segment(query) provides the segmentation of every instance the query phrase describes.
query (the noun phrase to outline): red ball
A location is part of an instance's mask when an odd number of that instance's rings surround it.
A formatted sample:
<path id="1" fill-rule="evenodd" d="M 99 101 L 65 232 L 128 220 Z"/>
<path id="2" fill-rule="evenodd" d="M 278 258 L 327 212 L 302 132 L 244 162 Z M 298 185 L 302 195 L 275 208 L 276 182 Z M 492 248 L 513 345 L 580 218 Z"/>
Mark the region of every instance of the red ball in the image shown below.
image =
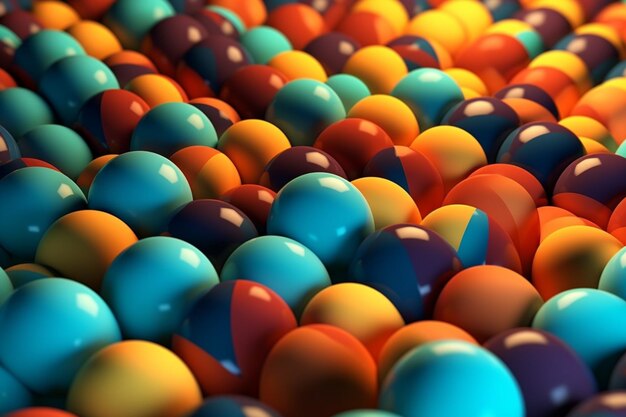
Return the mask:
<path id="1" fill-rule="evenodd" d="M 222 195 L 220 199 L 230 203 L 245 213 L 254 224 L 260 235 L 265 234 L 267 221 L 272 204 L 276 196 L 275 192 L 266 187 L 254 184 L 244 184 L 234 188 Z"/>
<path id="2" fill-rule="evenodd" d="M 273 10 L 269 15 L 266 24 L 282 32 L 290 41 L 294 49 L 301 50 L 312 40 L 323 34 L 326 30 L 326 25 L 321 15 L 313 8 L 304 4 L 292 3 L 280 6 Z"/>

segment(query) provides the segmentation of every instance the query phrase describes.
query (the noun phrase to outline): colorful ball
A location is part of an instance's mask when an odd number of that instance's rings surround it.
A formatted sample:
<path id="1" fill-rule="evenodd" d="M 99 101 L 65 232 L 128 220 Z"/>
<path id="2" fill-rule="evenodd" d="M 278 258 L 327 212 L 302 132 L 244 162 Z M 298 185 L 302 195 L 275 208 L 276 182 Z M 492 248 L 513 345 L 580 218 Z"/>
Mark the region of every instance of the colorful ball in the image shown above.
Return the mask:
<path id="1" fill-rule="evenodd" d="M 260 235 L 266 234 L 266 227 L 271 208 L 276 196 L 275 192 L 268 188 L 257 184 L 243 184 L 232 189 L 221 196 L 220 199 L 229 203 L 240 209 L 248 216 L 255 226 Z"/>
<path id="2" fill-rule="evenodd" d="M 462 22 L 455 16 L 441 9 L 435 9 L 422 12 L 413 17 L 405 29 L 405 33 L 431 39 L 439 43 L 452 55 L 458 54 L 469 41 L 469 36 Z"/>
<path id="3" fill-rule="evenodd" d="M 36 1 L 32 6 L 30 13 L 41 22 L 44 27 L 49 29 L 64 30 L 80 20 L 80 16 L 78 14 L 71 6 L 64 2 L 55 0 Z"/>
<path id="4" fill-rule="evenodd" d="M 346 111 L 350 111 L 354 105 L 363 99 L 369 96 L 370 92 L 365 83 L 355 76 L 341 73 L 341 74 L 332 75 L 326 80 L 326 84 L 338 95 Z"/>
<path id="5" fill-rule="evenodd" d="M 379 404 L 380 408 L 408 416 L 430 415 L 447 416 L 464 416 L 503 415 L 514 417 L 525 416 L 525 408 L 520 388 L 510 371 L 495 355 L 480 347 L 464 341 L 443 340 L 425 344 L 410 351 L 394 366 L 386 378 L 381 390 Z M 455 398 L 457 401 L 442 401 L 443 398 Z"/>
<path id="6" fill-rule="evenodd" d="M 80 368 L 91 355 L 103 347 L 120 340 L 120 332 L 115 318 L 103 300 L 93 291 L 81 284 L 70 280 L 57 278 L 50 278 L 26 284 L 16 291 L 0 306 L 0 331 L 3 335 L 3 342 L 0 348 L 0 359 L 7 369 L 31 390 L 41 394 L 66 392 Z M 24 332 L 25 327 L 32 331 Z"/>
<path id="7" fill-rule="evenodd" d="M 567 36 L 560 41 L 554 49 L 567 51 L 573 53 L 581 59 L 585 65 L 594 84 L 599 83 L 604 80 L 609 71 L 619 62 L 621 51 L 617 48 L 608 40 L 600 36 L 592 34 L 578 34 L 574 33 Z"/>
<path id="8" fill-rule="evenodd" d="M 378 15 L 384 18 L 392 27 L 395 33 L 398 34 L 402 33 L 408 21 L 408 14 L 403 5 L 399 2 L 389 2 L 385 0 L 361 0 L 352 7 L 352 12 L 370 12 Z"/>
<path id="9" fill-rule="evenodd" d="M 357 77 L 365 83 L 373 94 L 391 94 L 401 80 L 405 79 L 408 72 L 407 68 L 402 58 L 390 47 L 378 46 L 368 46 L 358 50 L 347 60 L 343 68 L 343 72 Z M 386 62 L 384 67 L 377 63 Z"/>
<path id="10" fill-rule="evenodd" d="M 624 198 L 621 203 L 617 205 L 612 214 L 607 226 L 607 231 L 612 234 L 620 240 L 626 245 L 626 198 Z"/>
<path id="11" fill-rule="evenodd" d="M 130 50 L 123 50 L 107 57 L 102 61 L 109 67 L 116 77 L 120 86 L 125 86 L 133 79 L 141 75 L 150 74 L 156 74 L 157 70 L 153 63 L 144 55 L 138 52 Z"/>
<path id="12" fill-rule="evenodd" d="M 69 410 L 83 417 L 101 417 L 115 415 L 121 417 L 137 417 L 161 415 L 165 409 L 170 417 L 182 417 L 187 415 L 201 404 L 202 398 L 198 385 L 189 369 L 185 366 L 184 362 L 173 353 L 162 346 L 146 341 L 132 340 L 112 344 L 94 354 L 84 365 L 76 376 L 69 393 L 67 403 Z"/>
<path id="13" fill-rule="evenodd" d="M 0 24 L 6 27 L 15 33 L 19 38 L 23 40 L 36 33 L 44 29 L 43 23 L 31 13 L 21 8 L 16 8 L 0 17 Z M 3 5 L 6 5 L 7 0 L 3 0 Z"/>
<path id="14" fill-rule="evenodd" d="M 325 23 L 319 12 L 306 4 L 292 3 L 279 6 L 270 12 L 265 23 L 269 26 L 275 28 L 285 35 L 290 42 L 294 49 L 301 50 L 312 40 L 316 38 L 325 31 Z"/>
<path id="15" fill-rule="evenodd" d="M 266 417 L 280 417 L 277 412 L 259 401 L 250 397 L 235 395 L 219 395 L 206 399 L 201 406 L 188 416 L 191 417 L 212 417 L 216 416 L 235 417 L 247 417 L 250 413 Z"/>
<path id="16" fill-rule="evenodd" d="M 51 109 L 44 99 L 30 90 L 20 87 L 15 87 L 2 90 L 0 90 L 0 125 L 7 130 L 15 138 L 21 137 L 24 133 L 33 128 L 40 125 L 54 123 L 54 117 Z"/>
<path id="17" fill-rule="evenodd" d="M 274 57 L 283 52 L 290 51 L 293 49 L 291 43 L 284 34 L 272 27 L 266 26 L 257 26 L 247 31 L 241 35 L 240 42 L 250 55 L 254 63 L 264 65 L 268 64 Z"/>
<path id="18" fill-rule="evenodd" d="M 323 67 L 326 73 L 330 75 L 335 74 L 342 73 L 347 61 L 356 51 L 360 49 L 360 45 L 352 38 L 344 34 L 337 32 L 330 32 L 315 38 L 308 43 L 303 50 L 314 57 Z"/>
<path id="19" fill-rule="evenodd" d="M 129 91 L 140 97 L 152 108 L 162 104 L 173 102 L 186 102 L 188 98 L 184 89 L 173 79 L 164 75 L 152 73 L 143 73 L 134 77 L 125 85 L 124 89 Z"/>
<path id="20" fill-rule="evenodd" d="M 169 2 L 165 0 L 149 0 L 141 3 L 131 0 L 121 0 L 112 4 L 104 18 L 103 23 L 112 30 L 124 47 L 128 49 L 139 49 L 140 43 L 148 33 L 152 27 L 160 21 L 175 14 L 175 11 Z"/>
<path id="21" fill-rule="evenodd" d="M 111 7 L 115 0 L 67 0 L 67 3 L 71 5 L 74 10 L 84 19 L 97 19 L 101 18 L 104 13 Z"/>
<path id="22" fill-rule="evenodd" d="M 321 82 L 327 81 L 327 74 L 321 63 L 316 60 L 313 56 L 305 52 L 297 50 L 281 52 L 270 60 L 267 65 L 279 71 L 287 77 L 290 81 L 300 79 L 309 79 Z"/>
<path id="23" fill-rule="evenodd" d="M 435 40 L 413 35 L 405 35 L 394 39 L 387 43 L 387 46 L 394 50 L 403 59 L 408 70 L 411 71 L 425 67 L 441 69 L 446 69 L 452 66 L 452 59 L 449 52 Z"/>
<path id="24" fill-rule="evenodd" d="M 500 89 L 494 96 L 502 100 L 521 99 L 526 99 L 535 102 L 550 112 L 555 118 L 559 119 L 559 111 L 555 102 L 555 100 L 547 91 L 536 85 L 532 84 L 512 84 Z"/>
<path id="25" fill-rule="evenodd" d="M 156 235 L 164 231 L 167 223 L 175 211 L 184 204 L 192 200 L 192 194 L 188 183 L 181 171 L 170 161 L 157 154 L 144 151 L 133 151 L 121 155 L 113 159 L 105 165 L 95 177 L 89 191 L 89 205 L 91 209 L 106 211 L 118 217 L 125 222 L 141 237 Z"/>
<path id="26" fill-rule="evenodd" d="M 485 175 L 494 174 L 503 176 L 513 180 L 522 186 L 531 196 L 537 207 L 547 206 L 548 200 L 544 188 L 537 178 L 528 171 L 519 166 L 505 163 L 492 163 L 476 170 L 469 176 Z"/>
<path id="27" fill-rule="evenodd" d="M 86 54 L 98 59 L 102 60 L 113 54 L 121 51 L 122 47 L 116 36 L 105 26 L 98 22 L 85 20 L 72 24 L 67 30 L 70 35 L 79 42 L 84 49 Z"/>
<path id="28" fill-rule="evenodd" d="M 396 34 L 394 29 L 391 23 L 381 15 L 367 11 L 356 11 L 346 15 L 339 23 L 336 28 L 340 32 L 352 38 L 357 42 L 364 47 L 383 45 L 392 39 Z"/>
<path id="29" fill-rule="evenodd" d="M 560 120 L 559 123 L 580 137 L 585 137 L 593 140 L 605 146 L 609 151 L 614 152 L 616 151 L 618 145 L 615 139 L 606 127 L 596 120 L 587 116 L 570 116 Z"/>
<path id="30" fill-rule="evenodd" d="M 245 26 L 240 17 L 230 9 L 216 6 L 206 6 L 191 14 L 193 15 L 191 16 L 200 23 L 204 28 L 208 32 L 209 36 L 226 36 L 235 40 L 239 40 L 241 35 L 246 31 Z"/>
<path id="31" fill-rule="evenodd" d="M 188 365 L 206 395 L 233 394 L 258 395 L 262 366 L 273 346 L 286 334 L 297 327 L 296 319 L 286 304 L 277 294 L 267 287 L 251 281 L 238 280 L 220 283 L 198 299 L 174 336 L 173 349 Z"/>
<path id="32" fill-rule="evenodd" d="M 216 130 L 218 137 L 222 135 L 225 130 L 240 120 L 240 116 L 230 104 L 216 98 L 204 97 L 189 100 L 188 102 L 201 111 L 208 117 Z"/>

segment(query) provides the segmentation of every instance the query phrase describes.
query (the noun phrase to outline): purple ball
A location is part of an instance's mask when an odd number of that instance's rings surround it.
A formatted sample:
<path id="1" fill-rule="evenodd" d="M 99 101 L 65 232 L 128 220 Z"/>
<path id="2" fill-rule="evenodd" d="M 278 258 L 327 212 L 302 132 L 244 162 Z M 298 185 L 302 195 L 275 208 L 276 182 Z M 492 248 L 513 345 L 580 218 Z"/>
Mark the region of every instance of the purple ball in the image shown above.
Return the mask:
<path id="1" fill-rule="evenodd" d="M 544 43 L 545 49 L 550 49 L 560 40 L 573 30 L 572 26 L 565 17 L 555 10 L 547 8 L 538 8 L 536 9 L 528 9 L 522 10 L 514 15 L 514 18 L 525 22 L 529 24 L 538 32 Z"/>
<path id="2" fill-rule="evenodd" d="M 349 36 L 338 32 L 329 32 L 314 39 L 305 47 L 304 51 L 308 53 L 319 61 L 329 75 L 340 73 L 348 60 L 360 47 L 359 43 Z"/>

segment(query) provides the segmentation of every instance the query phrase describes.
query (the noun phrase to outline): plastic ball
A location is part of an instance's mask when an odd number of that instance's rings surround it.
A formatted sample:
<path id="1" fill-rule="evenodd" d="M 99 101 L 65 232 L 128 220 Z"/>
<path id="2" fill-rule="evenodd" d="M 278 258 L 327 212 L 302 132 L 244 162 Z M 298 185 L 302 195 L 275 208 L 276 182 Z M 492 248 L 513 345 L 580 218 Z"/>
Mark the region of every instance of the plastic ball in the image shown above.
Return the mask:
<path id="1" fill-rule="evenodd" d="M 445 416 L 463 416 L 504 415 L 514 417 L 525 416 L 525 408 L 520 388 L 510 371 L 495 355 L 476 345 L 462 341 L 443 340 L 425 344 L 407 353 L 391 370 L 382 386 L 379 403 L 380 408 L 408 416 L 432 415 Z M 457 401 L 441 401 L 442 398 L 455 398 Z"/>
<path id="2" fill-rule="evenodd" d="M 368 46 L 357 51 L 346 61 L 343 72 L 357 77 L 365 83 L 373 94 L 390 94 L 398 84 L 402 80 L 407 76 L 407 68 L 403 60 L 393 49 L 383 46 Z M 376 63 L 386 62 L 385 69 Z"/>
<path id="3" fill-rule="evenodd" d="M 20 139 L 18 144 L 20 149 L 21 155 L 25 157 L 40 159 L 53 165 L 70 178 L 75 180 L 89 163 L 92 159 L 92 154 L 88 146 L 80 135 L 68 128 L 60 125 L 40 125 L 26 132 Z"/>
<path id="4" fill-rule="evenodd" d="M 362 177 L 352 181 L 352 183 L 363 195 L 367 201 L 372 213 L 376 230 L 399 223 L 418 224 L 422 221 L 422 217 L 416 204 L 408 193 L 399 185 L 387 179 L 378 177 Z"/>
<path id="5" fill-rule="evenodd" d="M 276 196 L 275 192 L 268 188 L 257 184 L 243 184 L 232 189 L 221 196 L 220 199 L 229 203 L 240 209 L 248 216 L 255 226 L 260 235 L 266 234 L 266 227 L 271 208 Z"/>
<path id="6" fill-rule="evenodd" d="M 19 410 L 5 415 L 5 417 L 77 417 L 76 415 L 68 412 L 57 409 L 46 407 L 27 407 Z"/>
<path id="7" fill-rule="evenodd" d="M 557 49 L 572 52 L 582 59 L 594 83 L 598 83 L 603 80 L 611 69 L 619 62 L 620 52 L 611 42 L 599 36 L 591 34 L 571 34 L 559 42 L 555 47 Z"/>
<path id="8" fill-rule="evenodd" d="M 148 73 L 136 76 L 129 81 L 124 88 L 140 97 L 152 108 L 159 106 L 159 105 L 174 102 L 183 102 L 187 101 L 187 95 L 180 85 L 172 79 L 164 75 Z"/>
<path id="9" fill-rule="evenodd" d="M 357 103 L 370 95 L 369 87 L 358 78 L 348 74 L 337 74 L 331 76 L 326 80 L 326 84 L 332 88 L 338 96 L 347 112 Z"/>
<path id="10" fill-rule="evenodd" d="M 232 417 L 247 417 L 250 413 L 265 417 L 282 417 L 274 410 L 257 400 L 250 397 L 235 395 L 222 395 L 220 396 L 214 396 L 205 400 L 202 405 L 189 415 L 189 417 L 213 417 L 217 416 Z"/>
<path id="11" fill-rule="evenodd" d="M 515 18 L 531 25 L 540 35 L 546 48 L 552 48 L 560 40 L 565 36 L 572 31 L 573 27 L 566 17 L 557 11 L 543 6 L 545 7 L 534 7 L 530 9 L 522 10 L 515 14 Z"/>
<path id="12" fill-rule="evenodd" d="M 607 226 L 613 210 L 626 196 L 626 178 L 616 173 L 626 171 L 626 158 L 613 154 L 590 154 L 577 159 L 564 169 L 555 185 L 553 199 L 555 205 L 570 211 L 575 214 L 591 221 L 603 228 Z"/>
<path id="13" fill-rule="evenodd" d="M 480 168 L 471 173 L 469 177 L 480 175 L 485 175 L 494 174 L 506 177 L 515 181 L 523 187 L 532 197 L 537 207 L 547 206 L 548 200 L 544 188 L 534 175 L 523 168 L 516 165 L 501 163 L 493 163 Z"/>
<path id="14" fill-rule="evenodd" d="M 292 331 L 282 338 L 272 349 L 263 368 L 260 385 L 260 400 L 275 408 L 283 417 L 330 417 L 339 412 L 357 408 L 366 408 L 375 406 L 377 388 L 375 363 L 369 353 L 356 338 L 343 330 L 332 326 L 319 324 L 300 327 Z"/>
<path id="15" fill-rule="evenodd" d="M 273 290 L 283 299 L 295 313 L 299 317 L 307 302 L 313 295 L 330 285 L 330 280 L 326 269 L 318 257 L 308 248 L 294 240 L 280 236 L 262 236 L 243 243 L 237 248 L 233 252 L 225 262 L 220 275 L 221 281 L 228 281 L 242 279 L 257 282 Z M 298 280 L 293 280 L 293 276 L 299 276 Z"/>
<path id="16" fill-rule="evenodd" d="M 352 38 L 357 42 L 364 47 L 368 46 L 383 45 L 392 39 L 396 34 L 392 25 L 383 17 L 375 13 L 367 11 L 356 11 L 346 15 L 339 23 L 335 29 Z"/>
<path id="17" fill-rule="evenodd" d="M 38 95 L 30 90 L 20 87 L 4 89 L 0 91 L 0 126 L 4 127 L 15 138 L 19 138 L 27 131 L 39 125 L 54 123 L 54 117 L 52 111 L 47 103 Z"/>
<path id="18" fill-rule="evenodd" d="M 266 113 L 266 119 L 284 132 L 293 146 L 302 145 L 311 146 L 320 133 L 331 124 L 344 118 L 346 114 L 342 102 L 335 92 L 328 86 L 320 82 L 307 79 L 299 79 L 291 82 L 284 86 L 275 96 Z"/>
<path id="19" fill-rule="evenodd" d="M 446 69 L 452 66 L 452 58 L 447 50 L 433 39 L 412 35 L 405 35 L 394 39 L 387 43 L 387 46 L 394 50 L 404 61 L 407 68 L 410 71 L 425 67 L 441 69 Z"/>
<path id="20" fill-rule="evenodd" d="M 8 13 L 7 13 L 0 17 L 0 25 L 5 26 L 16 34 L 19 38 L 23 40 L 36 33 L 44 29 L 42 22 L 26 10 L 17 8 Z"/>
<path id="21" fill-rule="evenodd" d="M 76 183 L 80 188 L 86 196 L 87 196 L 93 180 L 97 174 L 102 168 L 107 163 L 114 158 L 118 156 L 117 154 L 107 154 L 96 158 L 91 161 L 79 176 Z"/>
<path id="22" fill-rule="evenodd" d="M 66 29 L 80 20 L 80 16 L 78 14 L 71 6 L 64 2 L 55 0 L 44 0 L 33 3 L 31 11 L 32 15 L 40 21 L 43 26 L 48 29 L 64 30 Z"/>
<path id="23" fill-rule="evenodd" d="M 105 91 L 94 96 L 87 101 L 81 109 L 73 128 L 84 137 L 92 151 L 97 155 L 101 155 L 109 153 L 123 153 L 130 150 L 130 143 L 132 134 L 140 120 L 150 108 L 146 102 L 139 96 L 129 91 L 116 89 Z"/>
<path id="24" fill-rule="evenodd" d="M 190 243 L 202 252 L 211 262 L 218 272 L 232 252 L 242 244 L 258 236 L 257 230 L 249 218 L 240 210 L 227 202 L 211 199 L 197 199 L 185 205 L 173 215 L 167 227 L 167 235 L 178 238 Z"/>
<path id="25" fill-rule="evenodd" d="M 260 179 L 260 183 L 277 192 L 290 181 L 302 175 L 313 172 L 323 172 L 333 174 L 346 179 L 346 173 L 339 163 L 328 153 L 316 148 L 305 146 L 295 146 L 282 151 L 277 155 L 265 166 L 264 171 Z"/>
<path id="26" fill-rule="evenodd" d="M 545 206 L 537 208 L 537 211 L 539 216 L 541 236 L 540 237 L 540 242 L 543 242 L 547 236 L 557 231 L 570 226 L 579 225 L 589 226 L 597 228 L 597 225 L 585 219 L 579 217 L 568 211 L 555 206 Z"/>
<path id="27" fill-rule="evenodd" d="M 405 29 L 405 33 L 419 36 L 434 40 L 440 44 L 452 55 L 457 54 L 469 40 L 469 35 L 460 20 L 453 15 L 441 9 L 430 10 L 417 14 L 409 23 Z"/>
<path id="28" fill-rule="evenodd" d="M 362 12 L 360 11 L 370 12 L 382 16 L 392 26 L 395 33 L 398 34 L 402 33 L 408 21 L 408 14 L 403 5 L 399 2 L 388 2 L 384 0 L 362 0 L 353 6 L 352 11 L 355 12 Z"/>
<path id="29" fill-rule="evenodd" d="M 66 279 L 50 278 L 26 284 L 14 292 L 0 308 L 0 330 L 4 337 L 0 352 L 0 357 L 7 370 L 13 374 L 30 389 L 41 394 L 47 394 L 63 392 L 68 389 L 78 370 L 91 355 L 103 347 L 120 340 L 120 333 L 115 318 L 103 300 L 93 291 L 81 284 Z M 30 328 L 30 332 L 24 332 L 23 328 Z M 57 326 L 61 321 L 65 326 Z"/>
<path id="30" fill-rule="evenodd" d="M 0 394 L 3 398 L 3 401 L 0 405 L 0 411 L 4 416 L 13 414 L 11 412 L 29 407 L 32 403 L 32 395 L 25 386 L 4 368 L 0 368 Z"/>
<path id="31" fill-rule="evenodd" d="M 325 30 L 325 23 L 322 17 L 316 10 L 309 6 L 304 4 L 293 3 L 280 6 L 270 12 L 266 21 L 267 25 L 275 28 L 285 35 L 289 40 L 294 49 L 302 50 L 312 40 L 322 34 Z"/>
<path id="32" fill-rule="evenodd" d="M 295 50 L 293 51 L 286 51 L 277 55 L 269 61 L 267 65 L 279 71 L 290 80 L 305 79 L 315 80 L 321 82 L 327 81 L 327 74 L 321 64 L 314 57 L 307 53 L 302 51 Z"/>
<path id="33" fill-rule="evenodd" d="M 258 26 L 247 31 L 241 35 L 240 42 L 250 55 L 253 62 L 257 64 L 266 65 L 273 58 L 279 54 L 293 49 L 291 43 L 284 34 L 272 27 L 266 26 Z"/>
<path id="34" fill-rule="evenodd" d="M 315 38 L 308 43 L 303 50 L 314 57 L 323 67 L 327 74 L 336 74 L 341 73 L 348 59 L 361 47 L 356 41 L 347 35 L 337 32 L 330 32 Z"/>
<path id="35" fill-rule="evenodd" d="M 514 376 L 519 385 L 524 398 L 527 417 L 536 417 L 563 416 L 575 405 L 594 395 L 596 391 L 596 382 L 590 370 L 571 348 L 558 338 L 549 333 L 534 329 L 523 328 L 504 331 L 485 343 L 485 347 L 505 363 Z"/>
<path id="36" fill-rule="evenodd" d="M 626 198 L 624 198 L 621 203 L 617 205 L 612 214 L 608 223 L 607 227 L 607 231 L 613 235 L 620 240 L 626 245 Z"/>
<path id="37" fill-rule="evenodd" d="M 207 116 L 216 130 L 218 137 L 222 135 L 225 130 L 240 120 L 240 117 L 233 107 L 229 104 L 216 98 L 207 97 L 195 98 L 187 102 L 197 108 Z"/>
<path id="38" fill-rule="evenodd" d="M 220 92 L 220 98 L 231 105 L 243 119 L 255 118 L 260 119 L 265 115 L 267 109 L 273 100 L 276 94 L 288 81 L 287 77 L 278 70 L 268 66 L 262 65 L 250 65 L 237 70 L 224 84 Z"/>
<path id="39" fill-rule="evenodd" d="M 51 102 L 52 106 L 63 122 L 67 124 L 76 120 L 79 110 L 88 99 L 103 91 L 120 87 L 114 75 L 106 65 L 92 57 L 86 56 L 71 56 L 59 60 L 47 69 L 42 76 L 39 84 L 39 88 L 43 96 Z"/>
<path id="40" fill-rule="evenodd" d="M 68 33 L 81 44 L 84 49 L 86 54 L 98 59 L 102 60 L 113 54 L 121 51 L 122 47 L 115 35 L 105 26 L 100 23 L 93 21 L 84 20 L 74 24 L 67 29 Z"/>
<path id="41" fill-rule="evenodd" d="M 96 176 L 89 190 L 89 205 L 91 209 L 106 211 L 118 217 L 125 222 L 141 237 L 159 234 L 163 231 L 175 210 L 192 200 L 192 194 L 188 182 L 182 173 L 172 162 L 157 154 L 144 151 L 133 151 L 118 156 L 105 165 Z"/>
<path id="42" fill-rule="evenodd" d="M 114 415 L 121 417 L 139 417 L 161 415 L 165 409 L 170 417 L 186 416 L 201 404 L 202 398 L 198 385 L 190 371 L 180 358 L 162 346 L 147 341 L 131 340 L 113 344 L 97 352 L 86 362 L 77 375 L 70 390 L 67 402 L 69 410 L 83 417 L 102 417 Z"/>
<path id="43" fill-rule="evenodd" d="M 132 0 L 121 0 L 114 3 L 108 11 L 104 18 L 103 23 L 113 31 L 123 46 L 129 49 L 138 49 L 141 41 L 148 33 L 151 28 L 160 21 L 175 14 L 175 11 L 169 2 L 165 0 L 150 0 L 146 2 L 138 3 Z"/>
<path id="44" fill-rule="evenodd" d="M 236 394 L 257 395 L 262 366 L 269 352 L 278 340 L 298 326 L 295 317 L 283 300 L 274 292 L 267 287 L 251 281 L 239 280 L 220 283 L 198 299 L 174 336 L 173 349 L 187 364 L 198 381 L 204 393 L 208 395 L 225 394 Z"/>
<path id="45" fill-rule="evenodd" d="M 12 284 L 16 289 L 28 283 L 39 279 L 53 277 L 57 274 L 54 272 L 47 268 L 35 263 L 24 263 L 20 264 L 14 265 L 6 269 L 6 273 Z"/>
<path id="46" fill-rule="evenodd" d="M 32 260 L 42 237 L 51 224 L 64 215 L 86 207 L 86 199 L 82 192 L 74 182 L 64 175 L 57 171 L 41 167 L 29 167 L 17 170 L 0 179 L 0 194 L 8 197 L 0 200 L 0 245 L 11 254 L 19 259 Z"/>
<path id="47" fill-rule="evenodd" d="M 141 75 L 150 74 L 156 74 L 157 70 L 153 63 L 144 55 L 138 52 L 130 50 L 123 50 L 106 57 L 103 61 L 112 71 L 121 86 L 125 86 L 133 79 Z"/>

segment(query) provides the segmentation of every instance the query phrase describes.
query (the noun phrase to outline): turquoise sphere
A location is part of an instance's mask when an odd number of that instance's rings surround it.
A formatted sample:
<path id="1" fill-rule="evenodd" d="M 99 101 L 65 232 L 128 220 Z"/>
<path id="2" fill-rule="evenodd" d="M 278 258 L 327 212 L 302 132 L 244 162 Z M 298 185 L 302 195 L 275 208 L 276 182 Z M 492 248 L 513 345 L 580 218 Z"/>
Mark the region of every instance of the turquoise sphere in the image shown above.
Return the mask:
<path id="1" fill-rule="evenodd" d="M 340 98 L 346 111 L 349 112 L 356 103 L 365 98 L 370 96 L 371 92 L 364 82 L 352 75 L 346 74 L 337 74 L 328 78 L 326 84 L 330 86 Z"/>
<path id="2" fill-rule="evenodd" d="M 44 97 L 48 100 L 63 123 L 70 124 L 75 121 L 81 108 L 89 98 L 106 90 L 120 88 L 117 79 L 111 70 L 101 61 L 92 57 L 79 55 L 64 58 L 58 61 L 48 68 L 42 76 L 39 85 L 39 89 Z"/>
<path id="3" fill-rule="evenodd" d="M 66 392 L 75 375 L 83 364 L 93 353 L 110 344 L 120 341 L 121 336 L 118 325 L 111 311 L 104 301 L 92 290 L 77 282 L 60 278 L 49 278 L 27 284 L 16 290 L 0 308 L 0 333 L 3 339 L 0 345 L 0 362 L 27 387 L 36 393 L 46 395 Z"/>
<path id="4" fill-rule="evenodd" d="M 603 269 L 599 282 L 599 289 L 615 294 L 626 301 L 626 246 L 619 251 L 616 252 Z"/>
<path id="5" fill-rule="evenodd" d="M 10 278 L 6 272 L 0 267 L 0 305 L 8 298 L 13 291 L 14 287 Z"/>
<path id="6" fill-rule="evenodd" d="M 547 301 L 538 311 L 531 327 L 549 332 L 558 337 L 570 346 L 593 371 L 600 388 L 606 388 L 613 368 L 626 348 L 626 301 L 611 293 L 596 289 L 586 288 L 579 288 L 566 291 L 556 295 Z"/>
<path id="7" fill-rule="evenodd" d="M 293 146 L 312 146 L 316 138 L 326 127 L 346 117 L 346 112 L 341 100 L 332 88 L 321 82 L 310 79 L 298 79 L 288 83 L 277 92 L 266 113 L 266 120 L 280 128 L 290 141 Z"/>
<path id="8" fill-rule="evenodd" d="M 0 415 L 4 415 L 13 411 L 31 406 L 33 398 L 28 389 L 18 380 L 4 368 L 0 367 Z"/>
<path id="9" fill-rule="evenodd" d="M 9 131 L 14 138 L 19 139 L 26 132 L 40 125 L 54 123 L 54 116 L 50 107 L 41 97 L 29 89 L 17 87 L 0 90 L 0 125 Z"/>
<path id="10" fill-rule="evenodd" d="M 28 131 L 19 139 L 18 144 L 22 157 L 26 157 L 39 159 L 49 163 L 57 168 L 71 179 L 76 180 L 81 173 L 93 159 L 92 152 L 87 144 L 80 135 L 73 130 L 61 125 L 48 124 L 38 126 Z"/>
<path id="11" fill-rule="evenodd" d="M 140 120 L 133 132 L 130 145 L 131 150 L 141 150 L 154 152 L 167 157 L 186 147 L 198 145 L 212 147 L 216 147 L 218 138 L 216 130 L 207 116 L 191 104 L 175 102 L 158 105 L 146 113 Z"/>
<path id="12" fill-rule="evenodd" d="M 444 340 L 424 344 L 412 350 L 401 358 L 386 377 L 381 389 L 379 407 L 394 412 L 404 417 L 421 417 L 426 416 L 449 417 L 479 417 L 490 416 L 523 417 L 525 413 L 524 401 L 519 386 L 508 368 L 494 355 L 482 347 L 463 341 Z"/>
<path id="13" fill-rule="evenodd" d="M 164 157 L 155 153 L 144 151 L 133 151 L 117 156 L 106 164 L 95 177 L 89 191 L 88 200 L 90 209 L 105 211 L 119 218 L 132 228 L 138 236 L 143 237 L 158 235 L 165 231 L 169 220 L 176 210 L 193 200 L 190 187 L 185 177 L 178 167 Z"/>
<path id="14" fill-rule="evenodd" d="M 118 255 L 112 263 L 104 276 L 101 293 L 103 298 L 111 308 L 117 318 L 124 337 L 128 339 L 140 339 L 169 344 L 172 335 L 182 322 L 197 299 L 219 282 L 217 273 L 210 261 L 198 249 L 186 242 L 172 237 L 157 236 L 140 240 Z"/>
<path id="15" fill-rule="evenodd" d="M 405 102 L 411 109 L 417 118 L 421 131 L 440 124 L 447 112 L 455 105 L 464 100 L 463 94 L 460 88 L 454 80 L 447 74 L 440 70 L 432 68 L 422 68 L 412 71 L 400 80 L 396 86 L 392 91 L 391 95 Z"/>
<path id="16" fill-rule="evenodd" d="M 271 208 L 267 224 L 268 233 L 289 237 L 301 243 L 313 251 L 333 274 L 336 271 L 340 273 L 349 265 L 361 241 L 374 231 L 373 217 L 369 205 L 359 190 L 346 180 L 336 175 L 325 173 L 309 173 L 296 178 L 285 185 L 277 195 Z"/>
<path id="17" fill-rule="evenodd" d="M 265 65 L 273 58 L 279 54 L 293 49 L 290 42 L 280 31 L 268 26 L 258 26 L 246 32 L 240 37 L 240 42 L 250 55 L 255 63 Z"/>
<path id="18" fill-rule="evenodd" d="M 110 8 L 104 18 L 103 23 L 112 30 L 123 46 L 127 49 L 139 49 L 142 41 L 154 25 L 164 19 L 175 15 L 174 7 L 167 0 L 117 0 Z"/>
<path id="19" fill-rule="evenodd" d="M 221 272 L 221 281 L 241 279 L 253 281 L 264 285 L 276 292 L 289 306 L 298 317 L 308 301 L 318 292 L 331 284 L 327 270 L 317 256 L 309 249 L 303 245 L 291 239 L 285 237 L 268 235 L 255 238 L 244 243 L 235 250 L 226 261 Z"/>
<path id="20" fill-rule="evenodd" d="M 43 167 L 26 167 L 12 172 L 0 180 L 0 211 L 0 245 L 12 255 L 18 259 L 27 262 L 33 260 L 40 240 L 51 224 L 64 215 L 68 213 L 86 208 L 86 200 L 82 191 L 70 178 L 55 170 Z"/>

